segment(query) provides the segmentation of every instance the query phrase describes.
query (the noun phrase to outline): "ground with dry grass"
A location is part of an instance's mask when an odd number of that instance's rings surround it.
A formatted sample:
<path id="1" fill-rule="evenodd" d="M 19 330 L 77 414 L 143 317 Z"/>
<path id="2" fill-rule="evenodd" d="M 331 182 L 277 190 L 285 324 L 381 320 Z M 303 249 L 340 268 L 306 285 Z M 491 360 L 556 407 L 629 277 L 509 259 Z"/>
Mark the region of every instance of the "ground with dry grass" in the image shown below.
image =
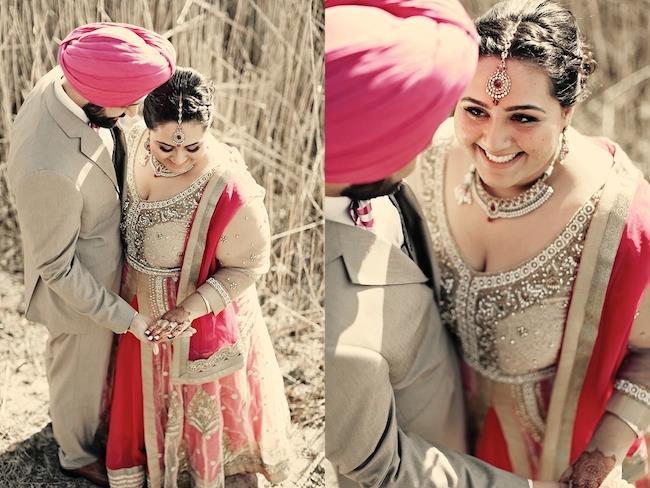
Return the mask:
<path id="1" fill-rule="evenodd" d="M 168 36 L 177 49 L 179 65 L 194 67 L 215 82 L 217 101 L 213 129 L 219 139 L 240 149 L 257 181 L 267 189 L 266 203 L 272 227 L 272 269 L 258 286 L 263 308 L 280 363 L 293 422 L 292 443 L 296 452 L 291 477 L 282 487 L 323 487 L 324 407 L 322 350 L 323 332 L 323 242 L 321 201 L 322 185 L 322 94 L 323 10 L 319 0 L 288 0 L 281 2 L 242 0 L 144 0 L 140 2 L 73 0 L 0 0 L 0 487 L 92 486 L 79 480 L 73 482 L 59 474 L 54 443 L 47 410 L 48 395 L 43 356 L 47 334 L 44 326 L 27 322 L 23 316 L 22 260 L 16 215 L 3 176 L 8 146 L 11 140 L 11 120 L 31 87 L 55 63 L 56 43 L 77 25 L 100 20 L 132 23 L 151 28 Z"/>

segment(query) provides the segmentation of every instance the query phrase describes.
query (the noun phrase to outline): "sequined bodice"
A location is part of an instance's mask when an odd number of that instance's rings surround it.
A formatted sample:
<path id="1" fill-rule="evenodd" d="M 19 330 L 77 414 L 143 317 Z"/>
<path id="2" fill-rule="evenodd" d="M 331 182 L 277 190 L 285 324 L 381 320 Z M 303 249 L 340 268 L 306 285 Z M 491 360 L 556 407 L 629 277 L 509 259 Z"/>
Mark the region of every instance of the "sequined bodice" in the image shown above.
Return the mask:
<path id="1" fill-rule="evenodd" d="M 537 255 L 511 270 L 497 273 L 484 273 L 475 271 L 464 262 L 448 227 L 444 201 L 444 182 L 445 160 L 450 141 L 441 141 L 432 148 L 423 166 L 425 183 L 424 208 L 431 231 L 435 254 L 440 264 L 441 293 L 440 308 L 443 322 L 458 338 L 464 360 L 476 371 L 486 378 L 504 383 L 519 384 L 553 377 L 561 344 L 569 299 L 583 247 L 584 237 L 597 203 L 597 195 L 591 199 L 578 210 L 558 236 Z"/>
<path id="2" fill-rule="evenodd" d="M 168 199 L 157 201 L 148 201 L 140 199 L 135 186 L 134 165 L 132 158 L 130 158 L 127 168 L 127 190 L 123 203 L 121 229 L 125 245 L 126 258 L 129 265 L 139 271 L 149 274 L 168 276 L 176 275 L 180 272 L 187 233 L 206 184 L 212 175 L 212 171 L 203 174 L 184 190 Z M 130 154 L 135 154 L 135 147 L 143 131 L 136 128 L 128 134 L 127 142 Z"/>

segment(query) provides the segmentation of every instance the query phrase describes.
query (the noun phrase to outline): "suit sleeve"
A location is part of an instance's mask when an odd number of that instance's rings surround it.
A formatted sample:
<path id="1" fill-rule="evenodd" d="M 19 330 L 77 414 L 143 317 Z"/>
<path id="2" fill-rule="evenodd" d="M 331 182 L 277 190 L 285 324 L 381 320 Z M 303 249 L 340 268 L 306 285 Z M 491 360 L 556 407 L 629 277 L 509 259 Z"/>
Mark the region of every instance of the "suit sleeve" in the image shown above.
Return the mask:
<path id="1" fill-rule="evenodd" d="M 119 295 L 108 289 L 93 276 L 78 258 L 75 252 L 80 231 L 83 202 L 82 196 L 70 179 L 50 171 L 42 171 L 22 177 L 14 188 L 15 201 L 24 245 L 34 260 L 35 267 L 45 285 L 64 300 L 72 309 L 93 321 L 118 333 L 127 330 L 135 312 Z"/>
<path id="2" fill-rule="evenodd" d="M 402 488 L 528 488 L 528 481 L 490 466 L 470 456 L 457 453 L 440 446 L 431 445 L 416 435 L 402 430 L 397 424 L 394 394 L 390 382 L 388 366 L 382 355 L 359 346 L 326 347 L 326 456 L 341 474 L 365 487 Z"/>

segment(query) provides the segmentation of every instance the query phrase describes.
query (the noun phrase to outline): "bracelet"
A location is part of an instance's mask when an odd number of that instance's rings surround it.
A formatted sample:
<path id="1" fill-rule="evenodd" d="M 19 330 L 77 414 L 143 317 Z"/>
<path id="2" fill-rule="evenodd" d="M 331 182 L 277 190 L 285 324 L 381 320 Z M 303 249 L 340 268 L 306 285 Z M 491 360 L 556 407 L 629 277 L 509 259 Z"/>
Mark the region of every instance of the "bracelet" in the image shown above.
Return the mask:
<path id="1" fill-rule="evenodd" d="M 224 302 L 225 307 L 231 304 L 231 299 L 228 293 L 224 287 L 219 282 L 219 281 L 212 277 L 210 277 L 205 281 L 214 288 L 218 293 L 221 297 Z"/>
<path id="2" fill-rule="evenodd" d="M 637 438 L 642 437 L 643 437 L 643 434 L 640 428 L 630 421 L 622 417 L 619 413 L 611 411 L 612 410 L 606 410 L 607 413 L 614 416 L 627 425 L 634 433 Z"/>
<path id="3" fill-rule="evenodd" d="M 196 292 L 203 300 L 206 306 L 207 312 L 207 314 L 213 313 L 210 305 L 208 301 L 198 289 L 197 288 Z"/>
<path id="4" fill-rule="evenodd" d="M 617 379 L 614 384 L 614 389 L 642 403 L 647 407 L 650 408 L 650 392 L 641 386 L 624 379 Z"/>

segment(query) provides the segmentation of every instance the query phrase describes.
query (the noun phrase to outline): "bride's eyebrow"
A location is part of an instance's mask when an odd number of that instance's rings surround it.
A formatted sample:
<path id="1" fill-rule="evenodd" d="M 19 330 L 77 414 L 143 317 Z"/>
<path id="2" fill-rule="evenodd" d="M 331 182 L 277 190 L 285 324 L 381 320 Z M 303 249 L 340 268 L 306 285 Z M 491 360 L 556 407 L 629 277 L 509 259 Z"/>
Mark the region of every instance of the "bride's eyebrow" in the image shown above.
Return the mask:
<path id="1" fill-rule="evenodd" d="M 159 143 L 159 144 L 170 148 L 177 147 L 176 145 L 169 144 L 162 141 L 157 141 L 159 140 L 155 141 Z M 189 144 L 188 144 L 183 147 L 189 147 L 197 145 L 202 141 L 196 141 L 196 142 Z"/>
<path id="2" fill-rule="evenodd" d="M 504 110 L 508 112 L 509 112 L 521 110 L 535 110 L 539 111 L 543 113 L 547 113 L 543 109 L 537 106 L 528 104 L 529 105 L 520 105 L 508 107 Z"/>
<path id="3" fill-rule="evenodd" d="M 546 111 L 539 107 L 535 105 L 529 104 L 521 105 L 512 106 L 505 108 L 505 112 L 511 112 L 521 110 L 536 110 L 546 114 Z M 484 108 L 488 108 L 485 103 L 473 98 L 469 97 L 465 97 L 460 100 L 473 103 L 480 106 Z"/>
<path id="4" fill-rule="evenodd" d="M 464 97 L 459 101 L 464 101 L 472 103 L 480 106 L 484 108 L 487 108 L 487 104 L 476 99 L 469 97 Z"/>

